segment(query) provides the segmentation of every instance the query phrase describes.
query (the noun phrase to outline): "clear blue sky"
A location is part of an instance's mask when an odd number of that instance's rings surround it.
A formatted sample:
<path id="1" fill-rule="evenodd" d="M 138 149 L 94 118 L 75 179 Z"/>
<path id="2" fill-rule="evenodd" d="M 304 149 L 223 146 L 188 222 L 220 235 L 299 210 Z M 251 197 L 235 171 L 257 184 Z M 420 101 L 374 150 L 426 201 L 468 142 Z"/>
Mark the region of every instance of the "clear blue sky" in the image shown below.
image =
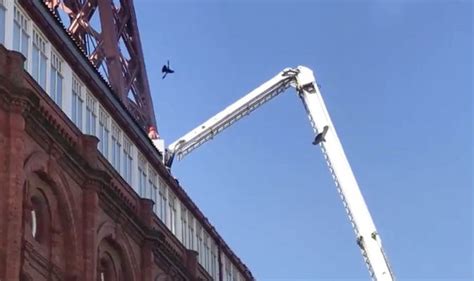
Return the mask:
<path id="1" fill-rule="evenodd" d="M 134 0 L 160 132 L 168 144 L 286 67 L 304 65 L 314 69 L 328 108 L 375 221 L 394 270 L 399 281 L 426 280 L 473 280 L 473 182 L 472 173 L 473 91 L 472 22 L 473 6 L 470 1 L 379 1 L 375 0 L 345 1 L 208 1 Z M 173 173 L 228 243 L 249 267 L 259 280 L 369 280 L 368 275 L 349 223 L 319 149 L 311 145 L 313 135 L 302 106 L 291 89 L 194 152 L 183 161 L 174 163 Z M 177 72 L 161 81 L 161 66 L 168 58 Z"/>

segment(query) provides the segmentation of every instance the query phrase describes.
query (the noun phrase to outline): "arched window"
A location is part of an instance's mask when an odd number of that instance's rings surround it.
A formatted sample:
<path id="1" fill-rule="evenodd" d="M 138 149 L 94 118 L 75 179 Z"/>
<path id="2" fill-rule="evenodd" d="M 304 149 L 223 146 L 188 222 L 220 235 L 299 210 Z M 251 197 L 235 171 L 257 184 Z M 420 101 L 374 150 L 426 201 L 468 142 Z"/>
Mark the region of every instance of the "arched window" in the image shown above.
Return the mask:
<path id="1" fill-rule="evenodd" d="M 28 160 L 25 166 L 26 175 L 23 187 L 24 200 L 23 205 L 23 237 L 29 246 L 23 249 L 22 271 L 33 276 L 30 280 L 41 280 L 45 278 L 53 280 L 63 280 L 58 276 L 78 276 L 78 271 L 76 260 L 78 256 L 76 250 L 77 240 L 76 231 L 74 227 L 74 217 L 70 209 L 70 200 L 64 192 L 63 185 L 68 183 L 61 175 L 61 171 L 54 171 L 50 174 L 45 172 L 48 164 L 40 162 L 48 158 L 47 154 L 39 157 L 35 152 Z"/>
<path id="2" fill-rule="evenodd" d="M 97 266 L 97 281 L 129 281 L 134 279 L 131 273 L 127 262 L 123 255 L 123 251 L 119 244 L 108 236 L 99 243 L 99 256 Z"/>
<path id="3" fill-rule="evenodd" d="M 45 243 L 49 241 L 50 221 L 50 213 L 48 205 L 46 200 L 43 194 L 38 190 L 30 197 L 30 203 L 29 220 L 30 232 L 32 236 L 37 242 L 41 243 Z"/>

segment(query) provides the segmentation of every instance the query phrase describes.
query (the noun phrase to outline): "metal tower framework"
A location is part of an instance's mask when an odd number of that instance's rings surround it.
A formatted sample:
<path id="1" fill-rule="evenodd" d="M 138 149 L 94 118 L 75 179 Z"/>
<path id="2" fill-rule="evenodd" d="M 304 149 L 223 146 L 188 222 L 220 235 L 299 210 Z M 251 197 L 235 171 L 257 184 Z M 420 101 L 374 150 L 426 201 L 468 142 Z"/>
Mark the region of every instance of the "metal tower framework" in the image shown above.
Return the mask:
<path id="1" fill-rule="evenodd" d="M 149 127 L 156 127 L 156 123 L 140 38 L 134 7 L 133 0 L 43 0 L 49 8 L 59 16 L 67 15 L 69 22 L 62 18 L 67 30 L 87 55 L 92 64 L 101 72 L 108 81 L 118 98 L 122 101 L 144 130 L 148 131 Z"/>

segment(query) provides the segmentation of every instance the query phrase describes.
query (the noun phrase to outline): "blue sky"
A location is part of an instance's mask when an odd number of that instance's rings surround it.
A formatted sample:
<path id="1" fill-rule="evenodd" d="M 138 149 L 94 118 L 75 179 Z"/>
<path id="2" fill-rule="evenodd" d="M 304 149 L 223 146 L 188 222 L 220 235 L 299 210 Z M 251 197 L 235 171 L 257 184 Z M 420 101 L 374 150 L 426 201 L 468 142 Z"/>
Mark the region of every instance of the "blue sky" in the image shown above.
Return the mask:
<path id="1" fill-rule="evenodd" d="M 329 111 L 372 214 L 393 268 L 399 281 L 426 280 L 473 280 L 473 271 L 472 117 L 472 64 L 472 3 L 468 1 L 379 1 L 373 0 L 347 1 L 208 1 L 134 0 L 135 4 L 160 133 L 168 144 L 286 67 L 305 65 L 314 69 Z M 349 223 L 319 149 L 311 145 L 313 135 L 301 104 L 293 91 L 289 90 L 184 159 L 174 164 L 173 173 L 232 248 L 250 268 L 258 280 L 368 280 L 368 275 Z M 161 81 L 161 66 L 168 58 L 176 73 Z"/>

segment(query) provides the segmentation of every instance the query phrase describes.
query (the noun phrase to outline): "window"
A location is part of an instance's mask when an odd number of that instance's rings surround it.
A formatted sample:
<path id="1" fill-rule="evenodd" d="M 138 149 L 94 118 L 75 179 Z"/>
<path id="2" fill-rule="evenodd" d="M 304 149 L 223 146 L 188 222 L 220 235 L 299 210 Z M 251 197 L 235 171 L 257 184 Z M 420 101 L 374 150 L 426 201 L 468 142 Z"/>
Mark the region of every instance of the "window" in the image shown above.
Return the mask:
<path id="1" fill-rule="evenodd" d="M 103 108 L 100 108 L 99 117 L 99 137 L 100 141 L 99 146 L 99 150 L 107 159 L 108 157 L 109 137 L 109 117 L 108 115 Z"/>
<path id="2" fill-rule="evenodd" d="M 131 141 L 127 139 L 124 134 L 124 136 L 123 141 L 124 139 L 123 154 L 124 161 L 123 170 L 123 176 L 126 181 L 130 184 L 132 183 L 132 160 L 133 160 L 131 152 L 132 148 Z M 146 185 L 146 180 L 145 183 Z"/>
<path id="3" fill-rule="evenodd" d="M 41 36 L 37 30 L 33 30 L 33 38 L 32 61 L 32 75 L 33 77 L 43 89 L 46 89 L 46 74 L 47 66 L 46 45 L 46 41 L 43 36 Z"/>
<path id="4" fill-rule="evenodd" d="M 188 248 L 194 250 L 195 245 L 194 244 L 194 218 L 191 213 L 192 212 L 188 212 Z"/>
<path id="5" fill-rule="evenodd" d="M 212 241 L 211 248 L 211 275 L 216 281 L 218 278 L 218 270 L 217 272 L 218 264 L 218 255 L 217 253 L 218 249 L 217 245 L 213 242 Z"/>
<path id="6" fill-rule="evenodd" d="M 167 190 L 166 186 L 163 181 L 160 180 L 159 194 L 160 200 L 160 206 L 159 215 L 158 215 L 161 220 L 166 223 L 167 213 Z"/>
<path id="7" fill-rule="evenodd" d="M 115 237 L 107 237 L 101 240 L 98 246 L 97 253 L 97 268 L 96 270 L 97 274 L 95 280 L 100 281 L 119 281 L 138 280 L 133 277 L 132 269 L 128 266 L 128 262 L 126 262 L 126 257 L 123 256 L 123 250 L 122 245 L 120 245 Z"/>
<path id="8" fill-rule="evenodd" d="M 205 231 L 204 234 L 204 262 L 203 260 L 204 267 L 209 273 L 210 271 L 210 253 L 209 236 Z"/>
<path id="9" fill-rule="evenodd" d="M 97 102 L 94 97 L 93 97 L 89 94 L 87 94 L 86 105 L 86 133 L 90 135 L 96 135 L 96 130 L 97 110 Z"/>
<path id="10" fill-rule="evenodd" d="M 6 23 L 5 21 L 6 9 L 4 6 L 3 0 L 0 0 L 0 44 L 4 44 L 5 42 L 5 33 Z"/>
<path id="11" fill-rule="evenodd" d="M 121 144 L 120 140 L 121 136 L 121 132 L 117 125 L 116 124 L 112 124 L 112 164 L 114 168 L 118 171 L 120 171 L 120 162 L 121 156 L 120 158 L 121 150 Z"/>
<path id="12" fill-rule="evenodd" d="M 168 192 L 169 198 L 168 202 L 169 204 L 169 227 L 172 233 L 176 235 L 176 198 L 170 191 Z"/>
<path id="13" fill-rule="evenodd" d="M 28 46 L 29 42 L 28 25 L 28 20 L 24 14 L 20 11 L 18 7 L 14 6 L 14 15 L 13 38 L 13 49 L 20 52 L 24 55 L 27 60 L 28 58 Z M 25 68 L 27 66 L 25 60 Z"/>
<path id="14" fill-rule="evenodd" d="M 187 211 L 184 205 L 181 205 L 181 243 L 182 241 L 183 245 L 188 246 L 188 240 L 187 236 L 188 232 L 187 219 Z"/>
<path id="15" fill-rule="evenodd" d="M 196 238 L 197 236 L 197 244 L 198 260 L 201 265 L 203 264 L 203 244 L 202 231 L 202 227 L 201 225 L 197 225 Z"/>
<path id="16" fill-rule="evenodd" d="M 231 267 L 232 271 L 232 281 L 238 281 L 238 272 L 236 267 L 234 266 Z"/>
<path id="17" fill-rule="evenodd" d="M 146 185 L 147 181 L 146 166 L 146 161 L 142 155 L 139 155 L 138 158 L 138 164 L 139 184 L 139 195 L 142 197 L 146 197 Z"/>
<path id="18" fill-rule="evenodd" d="M 82 90 L 83 92 L 83 87 L 82 85 L 77 78 L 73 77 L 72 84 L 72 109 L 71 113 L 72 117 L 72 120 L 77 127 L 82 131 L 82 119 L 84 100 Z"/>
<path id="19" fill-rule="evenodd" d="M 52 98 L 59 107 L 62 107 L 63 82 L 62 67 L 62 60 L 53 52 L 51 52 L 51 62 L 50 85 L 50 94 Z"/>
<path id="20" fill-rule="evenodd" d="M 157 214 L 158 214 L 159 199 L 157 198 L 158 192 L 157 182 L 158 178 L 157 174 L 151 167 L 151 165 L 149 165 L 149 171 L 148 169 L 149 179 L 149 188 L 151 196 L 151 198 L 155 203 L 153 207 L 153 211 Z"/>
<path id="21" fill-rule="evenodd" d="M 225 281 L 232 281 L 232 271 L 231 264 L 228 258 L 226 256 L 225 266 L 225 270 L 224 268 L 225 274 Z"/>

